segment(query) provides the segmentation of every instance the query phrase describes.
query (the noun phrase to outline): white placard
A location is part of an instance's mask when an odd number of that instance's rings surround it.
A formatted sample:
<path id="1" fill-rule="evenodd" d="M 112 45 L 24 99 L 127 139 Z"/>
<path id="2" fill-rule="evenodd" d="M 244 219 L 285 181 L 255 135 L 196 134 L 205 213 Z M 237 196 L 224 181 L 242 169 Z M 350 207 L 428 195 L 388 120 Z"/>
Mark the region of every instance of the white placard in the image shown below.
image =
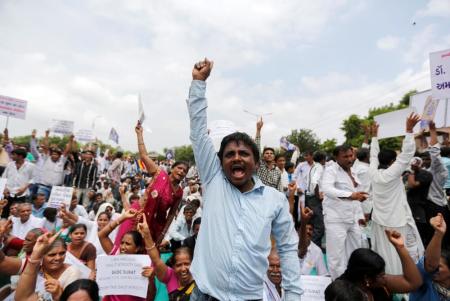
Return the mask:
<path id="1" fill-rule="evenodd" d="M 91 269 L 84 264 L 77 258 L 71 253 L 68 250 L 66 253 L 65 261 L 63 261 L 67 264 L 75 266 L 81 273 L 82 277 L 83 278 L 88 279 L 90 275 L 91 271 Z"/>
<path id="2" fill-rule="evenodd" d="M 5 96 L 0 95 L 0 115 L 17 118 L 20 119 L 25 119 L 26 115 L 27 103 L 27 101 Z"/>
<path id="3" fill-rule="evenodd" d="M 415 94 L 410 96 L 410 107 L 418 108 L 416 109 L 419 110 L 422 108 L 425 108 L 427 100 L 431 95 L 431 90 L 427 90 Z M 446 102 L 445 100 L 443 101 L 439 101 L 439 104 L 435 113 L 434 120 L 435 123 L 437 128 L 446 127 L 445 123 L 447 112 L 445 111 L 446 109 Z M 420 126 L 419 125 L 415 127 L 414 132 L 418 132 L 420 130 Z M 448 119 L 450 122 L 450 120 L 447 116 L 447 121 Z"/>
<path id="4" fill-rule="evenodd" d="M 99 256 L 96 260 L 96 267 L 97 269 L 96 280 L 99 286 L 101 296 L 114 295 L 129 295 L 146 298 L 148 286 L 148 278 L 144 277 L 141 275 L 143 267 L 151 266 L 151 261 L 149 255 L 117 255 L 115 256 Z"/>
<path id="5" fill-rule="evenodd" d="M 445 50 L 431 53 L 430 54 L 430 70 L 432 91 L 433 99 L 438 99 L 443 100 L 450 97 L 450 49 Z"/>
<path id="6" fill-rule="evenodd" d="M 4 198 L 4 194 L 3 194 L 7 181 L 7 179 L 5 178 L 0 178 L 0 199 L 3 199 Z"/>
<path id="7" fill-rule="evenodd" d="M 48 203 L 48 207 L 55 208 L 59 209 L 61 204 L 65 204 L 67 208 L 69 206 L 72 198 L 73 192 L 73 187 L 55 186 L 53 186 L 51 192 Z"/>
<path id="8" fill-rule="evenodd" d="M 209 135 L 213 142 L 215 150 L 217 151 L 220 149 L 220 145 L 223 138 L 228 135 L 237 131 L 236 127 L 232 121 L 226 120 L 215 120 L 209 123 Z"/>
<path id="9" fill-rule="evenodd" d="M 331 278 L 323 276 L 316 276 L 302 275 L 301 277 L 302 285 L 304 292 L 301 299 L 303 301 L 319 301 L 325 300 L 324 293 L 327 287 L 331 282 Z"/>
<path id="10" fill-rule="evenodd" d="M 405 135 L 406 129 L 406 119 L 412 112 L 416 112 L 416 108 L 411 107 L 399 110 L 378 115 L 373 118 L 379 125 L 378 138 L 381 139 L 385 138 L 396 137 Z"/>
<path id="11" fill-rule="evenodd" d="M 95 140 L 93 130 L 89 129 L 79 129 L 75 134 L 75 140 L 83 142 L 91 142 Z"/>
<path id="12" fill-rule="evenodd" d="M 74 129 L 74 123 L 73 121 L 63 120 L 59 120 L 53 119 L 51 125 L 51 130 L 54 134 L 55 133 L 66 135 L 72 134 Z"/>

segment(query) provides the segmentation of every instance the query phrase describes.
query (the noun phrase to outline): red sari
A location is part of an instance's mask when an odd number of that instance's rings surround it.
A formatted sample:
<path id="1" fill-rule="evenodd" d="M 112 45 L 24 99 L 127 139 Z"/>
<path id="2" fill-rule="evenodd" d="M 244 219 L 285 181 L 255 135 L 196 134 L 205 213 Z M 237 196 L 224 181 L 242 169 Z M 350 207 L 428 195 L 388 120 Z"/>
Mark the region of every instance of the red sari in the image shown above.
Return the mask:
<path id="1" fill-rule="evenodd" d="M 167 222 L 168 212 L 174 205 L 177 206 L 182 197 L 183 193 L 181 187 L 178 187 L 176 191 L 173 191 L 169 176 L 165 171 L 159 169 L 155 174 L 145 193 L 147 194 L 147 201 L 144 208 L 144 213 L 152 236 L 155 241 L 159 238 L 163 231 Z M 115 245 L 119 245 L 124 234 L 129 231 L 136 229 L 136 221 L 133 219 L 126 219 L 121 225 L 116 236 Z M 131 206 L 132 209 L 141 210 L 139 202 L 134 202 Z"/>

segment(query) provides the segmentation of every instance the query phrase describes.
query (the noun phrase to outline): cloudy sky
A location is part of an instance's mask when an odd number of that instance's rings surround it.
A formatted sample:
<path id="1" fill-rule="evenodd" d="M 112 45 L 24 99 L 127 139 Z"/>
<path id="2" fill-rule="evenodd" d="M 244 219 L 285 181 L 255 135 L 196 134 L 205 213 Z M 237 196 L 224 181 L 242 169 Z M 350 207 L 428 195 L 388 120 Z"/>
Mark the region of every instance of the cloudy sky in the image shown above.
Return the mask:
<path id="1" fill-rule="evenodd" d="M 450 0 L 413 1 L 339 0 L 263 0 L 191 1 L 155 0 L 111 1 L 107 0 L 49 1 L 1 0 L 0 5 L 0 94 L 28 100 L 27 120 L 11 119 L 9 125 L 11 135 L 25 135 L 35 127 L 41 135 L 53 119 L 74 120 L 76 129 L 90 128 L 95 118 L 95 135 L 106 142 L 110 128 L 115 127 L 119 134 L 121 148 L 137 150 L 133 127 L 138 117 L 137 94 L 141 93 L 147 118 L 145 126 L 152 131 L 145 134 L 148 148 L 160 151 L 163 147 L 189 144 L 188 117 L 185 101 L 190 83 L 192 64 L 205 56 L 215 61 L 215 68 L 208 82 L 209 120 L 231 120 L 239 129 L 254 134 L 256 119 L 243 110 L 261 114 L 269 112 L 263 131 L 263 144 L 277 146 L 279 138 L 295 128 L 312 128 L 321 139 L 334 138 L 343 141 L 343 134 L 339 129 L 342 120 L 351 113 L 366 114 L 369 108 L 396 101 L 410 89 L 430 89 L 428 52 L 450 48 Z M 0 127 L 4 126 L 5 118 L 0 117 Z"/>

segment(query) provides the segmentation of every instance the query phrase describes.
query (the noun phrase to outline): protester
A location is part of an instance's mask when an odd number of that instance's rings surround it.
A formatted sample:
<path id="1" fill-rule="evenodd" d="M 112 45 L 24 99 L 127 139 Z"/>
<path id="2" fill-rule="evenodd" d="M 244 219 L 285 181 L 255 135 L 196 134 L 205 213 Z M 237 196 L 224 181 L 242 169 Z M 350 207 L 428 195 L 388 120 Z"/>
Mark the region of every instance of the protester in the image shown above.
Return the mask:
<path id="1" fill-rule="evenodd" d="M 407 200 L 404 186 L 401 179 L 402 175 L 407 168 L 414 155 L 415 150 L 415 146 L 413 134 L 413 128 L 419 122 L 420 118 L 417 114 L 411 114 L 406 121 L 406 133 L 404 141 L 403 139 L 402 152 L 398 155 L 392 150 L 380 150 L 378 142 L 378 125 L 374 124 L 372 127 L 371 156 L 370 161 L 370 174 L 372 181 L 372 198 L 373 202 L 372 225 L 372 249 L 382 257 L 386 263 L 386 273 L 397 275 L 402 274 L 402 267 L 399 256 L 396 251 L 391 245 L 385 234 L 385 230 L 394 230 L 400 233 L 402 237 L 406 237 L 406 247 L 415 262 L 423 255 L 423 246 Z"/>
<path id="2" fill-rule="evenodd" d="M 276 155 L 275 158 L 276 165 L 281 172 L 281 183 L 282 191 L 287 193 L 288 189 L 288 185 L 290 182 L 288 176 L 288 174 L 285 168 L 286 164 L 286 159 L 285 154 L 282 154 L 280 153 Z"/>
<path id="3" fill-rule="evenodd" d="M 78 259 L 85 265 L 93 271 L 95 271 L 95 260 L 97 255 L 95 246 L 91 243 L 86 240 L 87 233 L 87 229 L 86 225 L 80 223 L 73 225 L 70 229 L 69 233 L 71 241 L 67 246 L 67 250 Z"/>
<path id="4" fill-rule="evenodd" d="M 327 287 L 325 291 L 325 301 L 370 301 L 365 293 L 355 284 L 349 281 L 339 279 L 334 281 L 329 285 Z"/>
<path id="5" fill-rule="evenodd" d="M 438 215 L 430 219 L 430 223 L 434 230 L 434 234 L 426 249 L 425 256 L 420 259 L 417 265 L 421 275 L 423 283 L 421 287 L 410 295 L 410 301 L 429 300 L 429 301 L 450 300 L 450 251 L 447 249 L 442 249 L 442 242 L 446 232 L 446 223 L 441 213 L 438 213 Z"/>
<path id="6" fill-rule="evenodd" d="M 193 79 L 189 94 L 188 106 L 191 130 L 190 135 L 199 174 L 205 187 L 204 198 L 204 213 L 202 221 L 202 227 L 197 240 L 195 256 L 190 269 L 197 285 L 191 296 L 191 300 L 204 300 L 210 296 L 219 300 L 238 299 L 254 300 L 262 298 L 264 276 L 268 266 L 267 258 L 271 249 L 270 234 L 272 233 L 275 240 L 283 268 L 283 286 L 285 290 L 285 300 L 299 300 L 302 293 L 300 286 L 300 267 L 297 255 L 298 239 L 285 195 L 271 187 L 264 186 L 259 178 L 254 176 L 259 158 L 259 151 L 255 143 L 247 134 L 238 132 L 228 135 L 222 140 L 220 149 L 217 155 L 208 133 L 206 113 L 207 104 L 205 96 L 206 81 L 214 64 L 210 61 L 206 60 L 195 65 L 192 73 Z M 222 244 L 211 244 L 216 238 L 221 238 Z"/>
<path id="7" fill-rule="evenodd" d="M 33 200 L 32 203 L 32 215 L 35 217 L 39 218 L 43 218 L 44 216 L 43 214 L 45 209 L 47 208 L 46 197 L 45 193 L 39 192 L 35 195 Z"/>
<path id="8" fill-rule="evenodd" d="M 268 257 L 269 265 L 264 281 L 263 301 L 281 301 L 284 296 L 284 291 L 281 286 L 282 281 L 281 270 L 280 259 L 276 251 L 276 249 L 272 249 Z"/>
<path id="9" fill-rule="evenodd" d="M 39 228 L 43 226 L 44 220 L 39 218 L 34 217 L 31 213 L 32 213 L 32 205 L 29 203 L 23 203 L 19 205 L 18 213 L 19 211 L 19 217 L 12 217 L 11 219 L 13 223 L 11 235 L 19 238 L 24 239 L 26 235 L 31 229 L 35 228 Z"/>
<path id="10" fill-rule="evenodd" d="M 73 187 L 77 189 L 77 200 L 86 208 L 89 204 L 88 193 L 90 189 L 94 189 L 95 184 L 97 180 L 97 164 L 94 159 L 95 154 L 92 149 L 87 149 L 82 152 L 82 161 L 77 163 L 74 168 L 73 175 Z"/>

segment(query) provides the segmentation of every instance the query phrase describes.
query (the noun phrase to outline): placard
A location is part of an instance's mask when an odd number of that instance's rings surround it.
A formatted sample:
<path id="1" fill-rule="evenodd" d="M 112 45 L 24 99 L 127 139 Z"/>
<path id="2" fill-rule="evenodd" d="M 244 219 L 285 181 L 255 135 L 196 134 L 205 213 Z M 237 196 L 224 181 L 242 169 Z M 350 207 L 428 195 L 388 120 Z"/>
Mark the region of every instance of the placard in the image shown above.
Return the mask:
<path id="1" fill-rule="evenodd" d="M 428 128 L 430 121 L 434 120 L 439 103 L 439 99 L 433 99 L 431 95 L 426 98 L 425 105 L 424 104 L 423 112 L 421 117 L 420 126 L 421 129 L 425 129 Z"/>
<path id="2" fill-rule="evenodd" d="M 117 255 L 115 256 L 99 256 L 96 260 L 96 267 L 97 269 L 96 280 L 99 286 L 101 296 L 114 295 L 129 295 L 146 298 L 149 280 L 145 277 L 141 275 L 143 267 L 147 267 L 151 265 L 151 261 L 149 255 Z"/>
<path id="3" fill-rule="evenodd" d="M 376 121 L 379 125 L 378 138 L 380 139 L 392 137 L 396 137 L 405 135 L 406 131 L 406 119 L 412 112 L 416 112 L 416 108 L 411 107 L 403 109 L 399 110 L 378 115 L 374 117 L 375 123 Z"/>
<path id="4" fill-rule="evenodd" d="M 81 129 L 77 131 L 75 135 L 75 140 L 82 142 L 91 142 L 95 140 L 93 130 L 89 129 Z"/>
<path id="5" fill-rule="evenodd" d="M 304 293 L 301 299 L 303 301 L 319 301 L 325 300 L 324 292 L 328 285 L 332 282 L 330 277 L 322 276 L 317 276 L 301 275 L 302 286 Z"/>
<path id="6" fill-rule="evenodd" d="M 437 99 L 444 100 L 450 97 L 450 49 L 445 50 L 431 53 L 430 54 L 430 71 L 431 79 L 432 93 L 433 99 Z"/>
<path id="7" fill-rule="evenodd" d="M 73 187 L 55 186 L 53 186 L 51 192 L 50 197 L 48 203 L 48 207 L 60 209 L 61 204 L 65 204 L 66 206 L 70 206 L 70 204 L 73 194 Z"/>
<path id="8" fill-rule="evenodd" d="M 76 257 L 71 253 L 70 252 L 66 252 L 65 261 L 63 261 L 67 264 L 75 266 L 81 273 L 82 277 L 83 278 L 88 279 L 91 273 L 91 269 L 84 264 Z"/>
<path id="9" fill-rule="evenodd" d="M 25 119 L 26 115 L 27 103 L 27 101 L 5 96 L 0 95 L 0 115 L 21 119 Z"/>
<path id="10" fill-rule="evenodd" d="M 63 120 L 59 120 L 53 119 L 51 125 L 51 130 L 54 134 L 55 133 L 66 135 L 72 134 L 74 129 L 74 123 L 73 121 Z"/>

